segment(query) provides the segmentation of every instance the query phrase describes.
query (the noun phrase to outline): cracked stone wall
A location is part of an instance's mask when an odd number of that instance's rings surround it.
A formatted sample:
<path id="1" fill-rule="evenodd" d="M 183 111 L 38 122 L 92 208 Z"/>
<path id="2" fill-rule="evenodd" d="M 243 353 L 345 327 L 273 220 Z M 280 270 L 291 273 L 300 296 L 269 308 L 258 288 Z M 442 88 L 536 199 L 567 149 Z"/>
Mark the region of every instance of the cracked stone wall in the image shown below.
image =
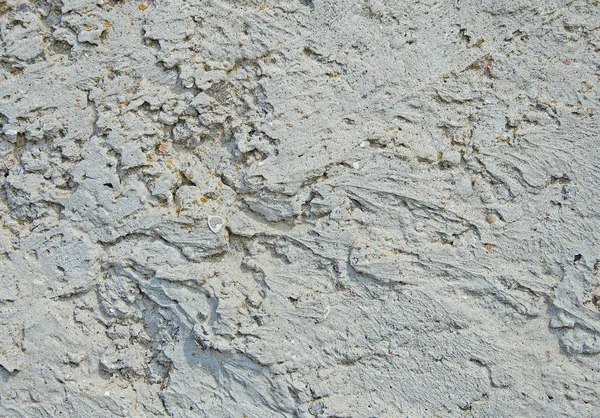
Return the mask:
<path id="1" fill-rule="evenodd" d="M 7 417 L 399 417 L 403 416 L 546 417 L 600 417 L 600 4 L 593 0 L 394 1 L 390 0 L 1 0 L 0 13 L 0 415 Z"/>

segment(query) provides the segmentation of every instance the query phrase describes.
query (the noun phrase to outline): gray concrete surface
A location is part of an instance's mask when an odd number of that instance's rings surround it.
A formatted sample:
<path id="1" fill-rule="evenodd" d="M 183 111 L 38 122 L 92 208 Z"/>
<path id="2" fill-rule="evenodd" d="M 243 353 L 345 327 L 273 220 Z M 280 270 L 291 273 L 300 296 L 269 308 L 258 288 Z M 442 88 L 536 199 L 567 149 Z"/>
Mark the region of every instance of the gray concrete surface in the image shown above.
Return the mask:
<path id="1" fill-rule="evenodd" d="M 600 417 L 600 4 L 591 0 L 396 1 L 304 0 L 275 1 L 211 0 L 1 0 L 0 5 L 0 182 L 0 417 L 460 417 Z"/>

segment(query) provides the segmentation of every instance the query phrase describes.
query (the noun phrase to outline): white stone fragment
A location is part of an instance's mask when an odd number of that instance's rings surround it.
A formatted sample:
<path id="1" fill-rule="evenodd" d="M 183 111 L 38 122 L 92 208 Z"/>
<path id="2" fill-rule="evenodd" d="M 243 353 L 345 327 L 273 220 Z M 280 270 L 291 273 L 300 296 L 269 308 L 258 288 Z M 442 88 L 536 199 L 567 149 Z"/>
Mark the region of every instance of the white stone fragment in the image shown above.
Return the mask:
<path id="1" fill-rule="evenodd" d="M 208 219 L 208 225 L 211 231 L 216 234 L 220 231 L 223 226 L 224 226 L 225 222 L 224 218 L 223 218 L 219 216 L 209 216 Z"/>

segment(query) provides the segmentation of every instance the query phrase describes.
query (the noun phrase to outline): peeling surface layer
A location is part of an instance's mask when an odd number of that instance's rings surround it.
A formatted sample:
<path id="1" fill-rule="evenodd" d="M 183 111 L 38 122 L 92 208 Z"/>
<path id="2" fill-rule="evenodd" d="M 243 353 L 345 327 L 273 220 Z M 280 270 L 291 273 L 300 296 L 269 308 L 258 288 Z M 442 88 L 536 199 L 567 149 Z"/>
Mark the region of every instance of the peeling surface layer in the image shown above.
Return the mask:
<path id="1" fill-rule="evenodd" d="M 398 1 L 302 0 L 1 0 L 0 9 L 0 389 L 1 417 L 308 417 L 495 416 L 600 417 L 600 4 L 593 0 Z"/>

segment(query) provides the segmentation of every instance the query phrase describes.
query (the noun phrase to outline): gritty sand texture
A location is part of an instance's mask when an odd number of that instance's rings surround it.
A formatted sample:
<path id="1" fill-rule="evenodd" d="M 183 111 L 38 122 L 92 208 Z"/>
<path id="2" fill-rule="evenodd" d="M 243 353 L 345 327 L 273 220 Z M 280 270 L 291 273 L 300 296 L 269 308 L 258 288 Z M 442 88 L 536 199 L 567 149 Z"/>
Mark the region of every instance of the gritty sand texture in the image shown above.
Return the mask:
<path id="1" fill-rule="evenodd" d="M 0 5 L 0 220 L 0 417 L 599 417 L 600 409 L 600 4 L 593 0 L 425 0 L 264 0 L 1 0 Z"/>

